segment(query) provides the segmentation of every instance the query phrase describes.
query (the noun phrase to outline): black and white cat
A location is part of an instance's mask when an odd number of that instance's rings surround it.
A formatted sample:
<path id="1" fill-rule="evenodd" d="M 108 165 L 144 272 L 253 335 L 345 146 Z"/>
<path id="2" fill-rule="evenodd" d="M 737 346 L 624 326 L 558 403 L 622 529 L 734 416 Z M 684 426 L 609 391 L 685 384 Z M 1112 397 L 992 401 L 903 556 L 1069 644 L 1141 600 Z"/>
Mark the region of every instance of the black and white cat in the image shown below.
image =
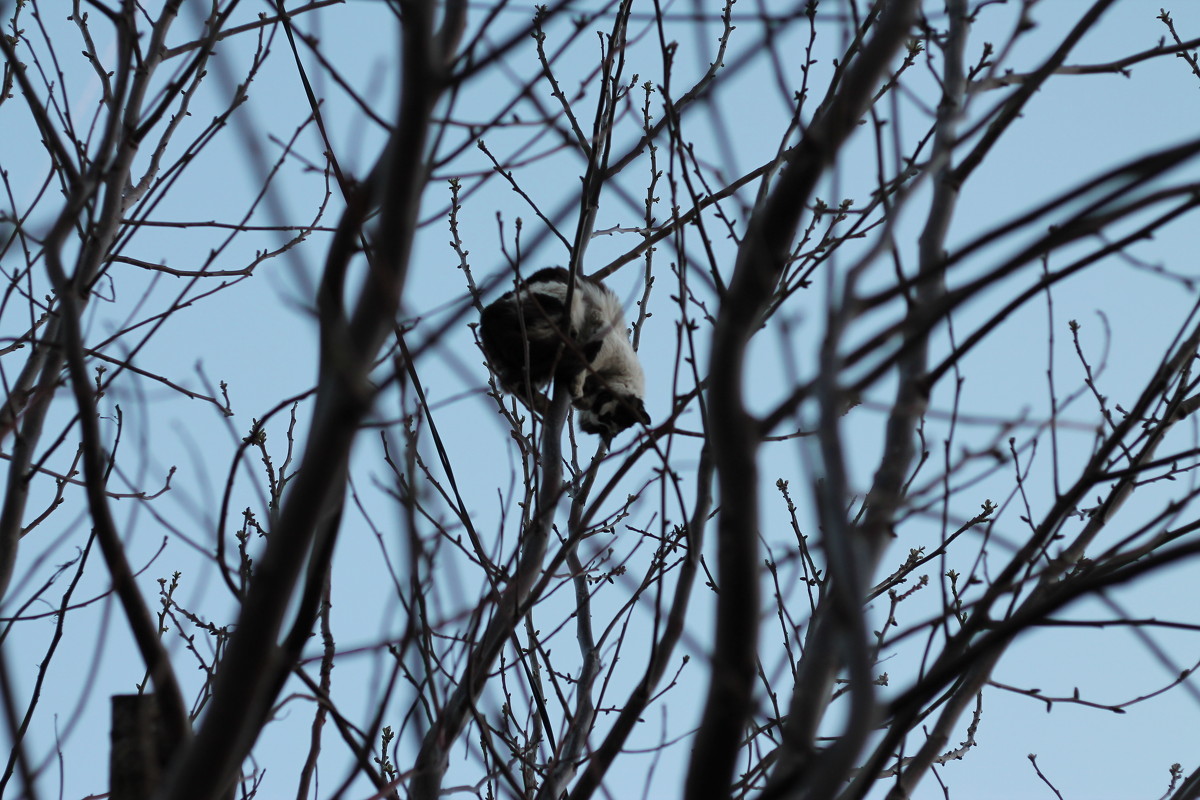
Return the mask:
<path id="1" fill-rule="evenodd" d="M 540 412 L 547 402 L 543 391 L 553 379 L 566 387 L 579 414 L 582 430 L 608 438 L 638 423 L 650 424 L 644 405 L 645 380 L 641 365 L 628 337 L 623 309 L 617 296 L 598 281 L 577 275 L 569 315 L 565 312 L 569 274 L 563 267 L 539 269 L 513 291 L 509 291 L 485 308 L 481 318 L 480 335 L 484 349 L 502 388 Z"/>

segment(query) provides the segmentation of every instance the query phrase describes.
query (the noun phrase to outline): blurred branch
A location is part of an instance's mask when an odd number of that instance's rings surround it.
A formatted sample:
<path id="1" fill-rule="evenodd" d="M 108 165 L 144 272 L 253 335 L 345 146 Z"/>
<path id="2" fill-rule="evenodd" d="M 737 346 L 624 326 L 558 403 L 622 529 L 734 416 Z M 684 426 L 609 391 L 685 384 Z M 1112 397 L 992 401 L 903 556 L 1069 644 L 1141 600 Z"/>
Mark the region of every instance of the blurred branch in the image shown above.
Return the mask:
<path id="1" fill-rule="evenodd" d="M 1097 0 L 1080 18 L 1078 22 L 1050 57 L 1022 83 L 1014 93 L 1004 100 L 997 112 L 985 118 L 992 119 L 980 140 L 956 167 L 954 178 L 959 185 L 979 166 L 1005 131 L 1020 115 L 1026 104 L 1049 78 L 1058 69 L 1074 47 L 1095 25 L 1106 10 L 1113 4 L 1116 0 Z"/>
<path id="2" fill-rule="evenodd" d="M 690 800 L 727 797 L 743 732 L 751 712 L 758 625 L 758 473 L 755 453 L 759 444 L 756 423 L 745 410 L 743 394 L 746 347 L 786 265 L 804 206 L 818 181 L 871 103 L 879 81 L 908 34 L 917 2 L 906 0 L 889 4 L 873 28 L 871 38 L 847 68 L 842 84 L 816 115 L 769 195 L 751 217 L 714 330 L 710 374 L 721 377 L 709 388 L 712 445 L 722 503 L 717 525 L 719 594 L 712 671 L 705 707 L 687 776 L 686 795 Z"/>
<path id="3" fill-rule="evenodd" d="M 544 417 L 540 455 L 538 461 L 540 468 L 536 509 L 522 537 L 520 559 L 514 575 L 495 600 L 491 619 L 472 650 L 457 686 L 424 736 L 409 779 L 409 796 L 415 800 L 437 800 L 444 775 L 449 765 L 449 754 L 468 719 L 476 714 L 475 705 L 489 677 L 491 668 L 520 620 L 536 597 L 531 595 L 536 579 L 540 576 L 554 516 L 562 490 L 562 469 L 561 440 L 568 404 L 569 393 L 559 386 Z"/>
<path id="4" fill-rule="evenodd" d="M 609 732 L 587 761 L 583 775 L 570 795 L 570 800 L 588 800 L 596 790 L 617 756 L 621 753 L 627 739 L 649 704 L 671 661 L 673 653 L 685 629 L 685 621 L 696 577 L 699 571 L 705 531 L 712 504 L 712 479 L 714 467 L 709 448 L 705 447 L 701 452 L 697 476 L 697 495 L 687 529 L 688 557 L 683 563 L 662 635 L 652 648 L 650 658 L 642 677 L 623 705 Z"/>
<path id="5" fill-rule="evenodd" d="M 1066 548 L 1039 577 L 1036 586 L 1000 623 L 990 610 L 994 604 L 1003 603 L 1019 586 L 1070 513 L 1104 473 L 1111 456 L 1167 390 L 1178 372 L 1189 367 L 1200 345 L 1200 324 L 1196 324 L 1148 383 L 1129 415 L 1106 437 L 1081 471 L 1078 481 L 1060 496 L 1036 527 L 1034 534 L 997 574 L 967 620 L 942 649 L 919 682 L 889 705 L 891 725 L 864 768 L 864 776 L 881 767 L 905 733 L 922 715 L 920 709 L 948 686 L 954 686 L 940 709 L 939 720 L 889 797 L 898 800 L 946 745 L 949 730 L 975 694 L 983 689 L 1005 648 L 1017 634 L 1077 598 L 1166 564 L 1193 555 L 1198 548 L 1188 545 L 1147 555 L 1126 566 L 1119 558 L 1095 567 L 1081 563 L 1081 546 L 1089 542 L 1131 494 L 1134 477 L 1118 480 L 1109 491 L 1107 500 L 1076 539 L 1075 548 Z M 1173 414 L 1159 424 L 1137 460 L 1150 460 L 1158 441 L 1179 418 Z M 863 785 L 852 796 L 861 798 L 867 789 Z M 1186 407 L 1194 411 L 1200 401 L 1192 401 Z"/>
<path id="6" fill-rule="evenodd" d="M 1120 74 L 1129 77 L 1129 67 L 1141 62 L 1168 55 L 1184 53 L 1200 46 L 1200 37 L 1169 45 L 1163 44 L 1126 57 L 1107 62 L 1082 65 L 1069 65 L 1056 67 L 1051 74 L 1064 75 Z M 985 91 L 1023 83 L 1029 80 L 1039 80 L 1039 73 L 1023 73 L 1007 72 L 1002 75 L 993 76 L 970 83 L 968 92 Z"/>
<path id="7" fill-rule="evenodd" d="M 190 720 L 173 668 L 158 635 L 158 627 L 143 599 L 125 555 L 124 547 L 109 508 L 105 489 L 108 471 L 107 460 L 99 428 L 96 402 L 86 365 L 75 292 L 64 271 L 60 254 L 63 241 L 76 222 L 75 215 L 78 210 L 69 205 L 46 238 L 44 250 L 46 267 L 60 304 L 59 319 L 62 325 L 62 343 L 71 385 L 78 406 L 86 497 L 96 534 L 117 595 L 141 656 L 154 683 L 160 719 L 169 742 L 185 743 L 191 732 Z"/>
<path id="8" fill-rule="evenodd" d="M 160 796 L 174 800 L 205 800 L 227 789 L 260 730 L 284 678 L 299 655 L 300 641 L 311 627 L 328 558 L 336 539 L 349 456 L 359 425 L 373 403 L 374 393 L 369 377 L 381 344 L 392 330 L 404 288 L 421 195 L 427 179 L 426 144 L 431 109 L 444 85 L 447 56 L 432 47 L 430 9 L 411 3 L 401 26 L 403 68 L 396 126 L 367 183 L 347 195 L 347 206 L 330 247 L 318 300 L 321 334 L 321 361 L 316 404 L 307 447 L 265 551 L 256 566 L 235 631 L 218 674 L 208 711 L 193 746 L 180 758 Z M 352 314 L 346 319 L 344 295 L 346 271 L 374 203 L 384 224 L 374 242 L 366 276 Z M 275 644 L 307 560 L 312 555 L 301 605 L 285 646 Z"/>
<path id="9" fill-rule="evenodd" d="M 212 39 L 207 38 L 193 41 L 163 51 L 162 59 L 167 60 L 202 47 L 207 47 L 233 36 L 293 19 L 302 14 L 328 6 L 345 4 L 346 0 L 315 0 L 304 5 L 274 16 L 269 16 L 260 13 L 258 21 L 232 27 L 220 29 Z"/>
<path id="10" fill-rule="evenodd" d="M 869 656 L 865 653 L 866 629 L 862 604 L 882 555 L 892 539 L 896 515 L 902 505 L 914 456 L 914 433 L 929 401 L 926 383 L 928 335 L 910 322 L 919 319 L 945 295 L 944 246 L 960 188 L 951 164 L 965 92 L 965 69 L 963 56 L 969 32 L 969 17 L 966 0 L 951 0 L 946 4 L 950 27 L 943 46 L 944 68 L 932 154 L 933 188 L 930 209 L 918 241 L 918 268 L 914 292 L 908 297 L 907 324 L 903 329 L 909 347 L 897 364 L 897 388 L 886 429 L 882 453 L 866 502 L 862 523 L 853 527 L 843 522 L 846 496 L 827 489 L 822 507 L 830 518 L 825 524 L 832 590 L 821 597 L 810 628 L 783 734 L 784 745 L 772 782 L 781 797 L 832 797 L 852 771 L 858 755 L 876 725 L 877 711 L 873 698 Z M 816 739 L 836 674 L 843 667 L 850 669 L 851 706 L 841 738 L 818 755 Z M 836 428 L 841 406 L 821 395 L 822 429 Z M 830 449 L 840 458 L 840 444 L 822 447 L 823 458 L 828 465 Z M 861 774 L 860 781 L 874 781 L 874 775 Z M 786 787 L 790 781 L 798 781 L 800 789 Z"/>

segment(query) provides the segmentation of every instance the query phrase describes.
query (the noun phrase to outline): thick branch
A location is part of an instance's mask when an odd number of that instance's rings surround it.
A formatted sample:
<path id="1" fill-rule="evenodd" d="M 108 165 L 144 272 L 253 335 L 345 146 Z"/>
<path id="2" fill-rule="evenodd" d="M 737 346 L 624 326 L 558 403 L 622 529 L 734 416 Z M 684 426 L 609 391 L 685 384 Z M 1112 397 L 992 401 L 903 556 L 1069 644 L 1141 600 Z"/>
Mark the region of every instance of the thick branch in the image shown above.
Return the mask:
<path id="1" fill-rule="evenodd" d="M 248 590 L 239 621 L 218 674 L 208 711 L 194 744 L 175 767 L 160 797 L 176 800 L 206 800 L 228 789 L 244 756 L 249 752 L 281 684 L 280 676 L 293 666 L 294 648 L 276 644 L 307 558 L 318 559 L 333 546 L 347 464 L 358 426 L 372 405 L 373 391 L 368 379 L 380 346 L 393 327 L 407 273 L 420 196 L 428 177 L 425 151 L 430 111 L 442 87 L 444 55 L 432 51 L 430 10 L 416 3 L 406 10 L 402 30 L 403 76 L 398 112 L 398 124 L 366 187 L 351 198 L 333 241 L 319 300 L 322 350 L 318 393 L 309 444 Z M 348 321 L 345 317 L 342 280 L 372 203 L 379 202 L 381 230 L 355 310 Z M 293 625 L 292 641 L 314 607 L 310 602 Z M 379 188 L 378 198 L 366 189 Z"/>
<path id="2" fill-rule="evenodd" d="M 912 0 L 891 3 L 876 25 L 872 39 L 849 66 L 840 90 L 813 122 L 783 171 L 771 194 L 751 218 L 715 328 L 710 374 L 722 376 L 710 389 L 711 438 L 722 505 L 718 521 L 719 594 L 715 645 L 709 691 L 687 778 L 686 798 L 727 798 L 744 727 L 753 709 L 752 688 L 755 673 L 758 618 L 758 519 L 757 426 L 745 408 L 742 394 L 746 347 L 786 265 L 805 205 L 818 181 L 869 106 L 888 65 L 908 33 L 916 2 Z"/>
<path id="3" fill-rule="evenodd" d="M 561 386 L 556 389 L 551 405 L 544 417 L 540 458 L 541 475 L 536 510 L 522 540 L 523 551 L 514 577 L 501 593 L 486 629 L 470 656 L 462 679 L 424 738 L 413 768 L 409 791 L 411 800 L 437 800 L 442 780 L 449 763 L 449 753 L 469 717 L 473 716 L 477 701 L 488 679 L 491 668 L 531 601 L 531 591 L 541 572 L 554 515 L 562 490 L 561 436 L 566 417 L 569 393 Z"/>

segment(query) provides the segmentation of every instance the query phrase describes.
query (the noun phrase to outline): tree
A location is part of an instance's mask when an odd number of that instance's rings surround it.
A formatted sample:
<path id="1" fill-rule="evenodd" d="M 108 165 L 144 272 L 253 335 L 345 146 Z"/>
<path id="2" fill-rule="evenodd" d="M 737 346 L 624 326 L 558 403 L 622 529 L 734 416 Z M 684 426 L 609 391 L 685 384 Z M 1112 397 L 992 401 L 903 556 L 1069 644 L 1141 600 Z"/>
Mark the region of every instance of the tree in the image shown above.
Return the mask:
<path id="1" fill-rule="evenodd" d="M 1197 278 L 1181 244 L 1200 199 L 1194 127 L 1171 127 L 1200 66 L 1169 12 L 1108 0 L 1067 12 L 1028 0 L 658 4 L 299 3 L 77 2 L 69 10 L 30 0 L 7 5 L 0 117 L 5 132 L 0 444 L 7 472 L 0 522 L 0 696 L 10 751 L 0 795 L 106 791 L 96 759 L 110 695 L 140 694 L 132 725 L 159 731 L 135 758 L 158 797 L 436 797 L 443 792 L 547 798 L 658 791 L 694 798 L 906 798 L 988 770 L 978 731 L 1023 709 L 1085 708 L 1092 716 L 1049 723 L 1094 746 L 1086 727 L 1151 706 L 1160 697 L 1195 699 L 1189 643 L 1200 622 L 1169 590 L 1196 553 Z M 477 311 L 548 263 L 603 280 L 628 302 L 632 340 L 648 370 L 651 423 L 607 441 L 575 431 L 565 390 L 537 414 L 500 390 L 478 349 Z M 1156 98 L 1144 135 L 1095 151 L 1106 131 L 1039 124 L 1047 103 L 1124 97 L 1123 79 Z M 1200 768 L 1175 764 L 1137 734 L 1110 745 L 1135 764 L 1118 779 L 1177 800 L 1200 796 Z M 1088 637 L 1115 666 L 1097 695 L 1083 654 L 1058 671 L 1029 655 L 1050 629 L 1070 643 Z M 1031 782 L 1082 781 L 1029 755 Z M 1156 25 L 1157 42 L 1105 28 L 1134 19 Z M 1065 180 L 1052 157 L 1089 155 Z M 1006 679 L 1010 666 L 1033 665 L 1037 684 Z M 1027 750 L 1037 733 L 1026 727 L 1000 744 Z M 1006 185 L 1032 167 L 1047 179 Z"/>

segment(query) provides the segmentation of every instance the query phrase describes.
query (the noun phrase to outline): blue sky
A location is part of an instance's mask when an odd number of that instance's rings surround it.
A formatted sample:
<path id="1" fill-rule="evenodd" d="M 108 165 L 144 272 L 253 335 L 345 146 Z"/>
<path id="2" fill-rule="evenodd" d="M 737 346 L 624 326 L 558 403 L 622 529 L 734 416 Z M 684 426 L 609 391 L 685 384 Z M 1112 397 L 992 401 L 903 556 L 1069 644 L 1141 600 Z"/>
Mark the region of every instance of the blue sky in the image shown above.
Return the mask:
<path id="1" fill-rule="evenodd" d="M 312 387 L 316 347 L 311 298 L 329 236 L 317 230 L 304 244 L 260 265 L 253 276 L 177 312 L 136 357 L 138 365 L 206 395 L 225 380 L 235 417 L 151 382 L 123 379 L 104 398 L 108 416 L 119 402 L 126 419 L 121 464 L 133 486 L 158 488 L 173 465 L 172 490 L 151 503 L 115 502 L 135 567 L 153 561 L 140 580 L 153 605 L 157 579 L 181 571 L 180 603 L 218 625 L 232 624 L 233 605 L 212 565 L 187 542 L 210 547 L 216 528 L 236 528 L 242 508 L 263 506 L 259 457 L 249 456 L 236 483 L 230 519 L 215 519 L 233 452 L 252 424 L 281 400 Z M 1179 58 L 1136 64 L 1129 75 L 1060 76 L 1042 90 L 964 190 L 948 241 L 951 249 L 1121 161 L 1197 135 L 1200 81 Z M 983 417 L 1045 416 L 1047 360 L 1053 355 L 1060 397 L 1079 386 L 1082 376 L 1066 321 L 1079 320 L 1084 349 L 1095 364 L 1109 351 L 1099 386 L 1118 403 L 1132 400 L 1197 299 L 1179 282 L 1113 258 L 1058 286 L 1053 293 L 1053 324 L 1044 301 L 1018 311 L 962 363 L 962 408 Z M 1180 689 L 1133 707 L 1124 715 L 1030 699 L 989 689 L 976 749 L 939 772 L 957 798 L 1049 797 L 1025 758 L 1030 752 L 1066 797 L 1153 797 L 1165 790 L 1170 763 L 1196 764 L 1191 741 L 1200 702 Z M 106 772 L 93 743 L 107 740 L 107 695 L 128 690 L 142 678 L 116 609 L 103 600 L 72 612 L 30 735 L 35 760 L 53 752 L 55 729 L 78 721 L 63 749 L 63 797 L 104 792 Z M 419 369 L 475 525 L 507 553 L 515 542 L 513 476 L 517 458 L 505 424 L 483 392 L 487 372 L 465 321 L 452 325 Z M 248 209 L 263 172 L 309 113 L 281 31 L 244 107 L 181 176 L 153 217 L 173 221 L 236 220 Z M 339 649 L 366 649 L 399 636 L 405 626 L 382 554 L 401 559 L 403 520 L 386 493 L 392 483 L 375 429 L 364 431 L 356 454 L 354 484 L 366 514 L 348 513 L 335 562 L 333 608 Z M 994 676 L 1001 683 L 1109 703 L 1148 693 L 1171 679 L 1168 668 L 1128 631 L 1047 629 L 1015 643 Z M 789 118 L 765 60 L 755 60 L 683 123 L 701 158 L 731 176 L 769 160 Z M 389 119 L 394 105 L 396 25 L 381 3 L 354 1 L 308 14 L 298 26 L 320 38 L 324 53 L 379 115 Z M 465 176 L 460 231 L 477 282 L 506 274 L 500 242 L 512 253 L 517 217 L 526 248 L 543 233 L 531 209 L 498 178 L 479 182 L 490 162 L 470 145 L 437 175 Z M 450 190 L 443 180 L 429 186 L 405 301 L 419 343 L 462 305 L 467 288 L 443 217 Z M 820 340 L 822 278 L 753 347 L 748 403 L 763 411 L 787 394 L 790 374 L 811 375 Z M 617 618 L 648 563 L 654 540 L 629 528 L 660 534 L 681 522 L 683 510 L 655 487 L 612 532 L 585 541 L 584 553 L 630 567 L 596 594 L 597 626 Z M 675 689 L 652 709 L 628 748 L 648 748 L 684 736 L 695 722 L 706 679 L 712 593 L 699 587 L 682 652 L 692 656 Z M 657 423 L 671 408 L 678 308 L 671 300 L 673 251 L 663 244 L 653 266 L 657 281 L 640 344 L 648 378 L 647 409 Z M 114 300 L 93 302 L 87 317 L 89 342 L 213 286 L 113 265 Z M 794 543 L 774 480 L 789 480 L 806 531 L 810 528 L 814 454 L 805 438 L 762 449 L 762 540 L 781 551 Z M 309 124 L 278 175 L 272 203 L 252 217 L 258 225 L 311 223 L 324 197 L 323 145 Z M 76 495 L 24 546 L 6 615 L 82 545 L 87 526 Z M 1120 1 L 1069 57 L 1068 64 L 1104 62 L 1155 46 L 1166 33 L 1155 4 Z M 311 704 L 299 699 L 286 703 L 253 752 L 269 798 L 293 794 L 296 757 L 306 745 Z M 372 163 L 385 135 L 331 81 L 316 79 L 334 147 L 349 173 L 361 175 Z M 30 203 L 45 176 L 44 155 L 18 96 L 0 106 L 5 168 L 18 208 Z M 1133 615 L 1190 620 L 1196 606 L 1195 565 L 1183 564 L 1111 596 Z M 613 796 L 676 796 L 689 748 L 685 738 L 661 754 L 629 754 L 606 785 Z M 164 227 L 138 231 L 125 254 L 180 269 L 197 269 L 228 231 Z M 843 422 L 854 492 L 869 486 L 892 384 L 886 379 Z M 531 41 L 466 88 L 453 111 L 460 120 L 485 120 L 537 66 Z M 352 719 L 368 719 L 389 664 L 377 651 L 345 654 L 334 673 L 334 695 Z M 556 209 L 577 195 L 582 160 L 566 149 L 518 171 L 523 188 L 543 208 Z M 42 9 L 64 65 L 66 101 L 76 116 L 91 114 L 100 90 L 95 74 L 77 57 L 78 33 L 54 10 Z M 1019 72 L 1035 67 L 1089 4 L 1062 0 L 1035 4 L 1036 29 L 1017 44 L 1008 63 Z M 832 204 L 845 197 L 863 203 L 876 184 L 872 143 L 865 125 L 816 194 Z M 186 129 L 198 133 L 246 69 L 254 39 L 246 34 L 223 44 Z M 454 620 L 474 606 L 483 580 L 444 546 L 431 603 L 436 618 Z M 1129 253 L 1180 275 L 1197 276 L 1195 226 L 1186 219 Z M 630 631 L 607 690 L 611 706 L 640 674 L 654 597 L 647 596 L 629 613 Z M 19 686 L 27 692 L 53 626 L 50 618 L 14 625 L 4 651 Z M 567 670 L 575 665 L 569 586 L 563 585 L 539 613 L 539 626 Z M 922 59 L 912 70 L 911 92 L 898 98 L 900 136 L 908 143 L 928 124 L 919 105 L 936 103 L 932 75 Z M 698 32 L 681 27 L 673 86 L 684 87 L 708 63 L 719 25 Z M 1065 412 L 1063 474 L 1087 454 L 1097 406 L 1084 396 Z M 822 0 L 813 86 L 818 97 L 841 34 L 844 2 Z M 1016 9 L 1011 3 L 984 8 L 971 37 L 966 60 L 973 64 L 984 41 L 1003 42 Z M 280 233 L 242 234 L 215 258 L 213 269 L 240 269 L 261 249 L 281 245 Z M 597 60 L 596 37 L 588 34 L 560 62 L 559 75 L 569 93 Z M 1028 268 L 955 318 L 957 335 L 968 333 L 998 300 L 1029 284 Z M 663 66 L 651 30 L 631 50 L 627 72 L 660 84 Z M 1150 632 L 1176 666 L 1187 669 L 1200 659 L 1192 632 Z M 594 272 L 637 242 L 637 233 L 620 233 L 591 240 L 585 267 Z M 969 516 L 985 498 L 1001 503 L 1012 482 L 1007 472 L 959 497 L 953 513 Z M 318 796 L 329 796 L 349 763 L 329 728 Z M 926 198 L 921 190 L 896 224 L 910 267 Z M 634 228 L 641 223 L 636 210 L 606 193 L 596 228 Z M 696 441 L 680 437 L 671 459 L 689 501 L 694 491 Z M 643 262 L 633 262 L 608 280 L 635 317 Z M 897 647 L 882 665 L 897 688 L 920 665 L 920 648 Z M 728 64 L 761 34 L 752 3 L 740 8 Z M 402 398 L 394 391 L 382 394 L 375 416 L 395 449 Z M 938 527 L 930 520 L 914 523 L 883 564 L 888 571 Z M 549 236 L 525 255 L 526 269 L 564 262 L 564 248 Z M 528 139 L 528 130 L 485 135 L 490 150 L 505 158 Z M 177 635 L 167 635 L 181 675 L 193 692 L 201 679 Z M 1008 239 L 960 267 L 962 276 L 986 269 L 1017 244 Z M 1030 489 L 1035 505 L 1051 499 L 1048 458 L 1040 455 Z M 995 425 L 963 426 L 956 445 L 982 447 L 996 435 Z M 768 608 L 763 661 L 769 674 L 783 663 Z M 101 565 L 93 562 L 77 592 L 90 599 L 107 588 Z M 530 9 L 513 7 L 497 16 L 490 37 L 525 23 Z M 1200 13 L 1185 5 L 1172 13 L 1183 37 L 1200 31 Z M 266 427 L 272 454 L 282 460 L 287 412 Z M 912 624 L 938 606 L 932 588 L 905 608 Z M 805 41 L 797 36 L 780 46 L 793 80 Z M 639 161 L 620 185 L 639 198 L 649 167 Z M 742 222 L 757 187 L 753 184 L 724 207 Z M 397 728 L 412 697 L 402 691 L 382 721 Z M 1009 508 L 996 533 L 1019 542 L 1018 510 Z M 968 120 L 999 101 L 1002 91 L 972 96 Z M 1145 504 L 1121 511 L 1136 523 L 1162 496 L 1151 485 Z M 654 477 L 650 464 L 642 464 L 613 497 Z M 198 23 L 186 12 L 170 43 L 189 41 Z M 411 762 L 417 739 L 410 730 L 399 745 L 398 766 Z M 890 280 L 892 265 L 884 258 L 866 274 L 866 283 Z M 9 309 L 1 317 L 5 338 L 20 333 L 21 316 Z M 732 243 L 716 235 L 717 259 L 732 268 Z M 56 796 L 60 779 L 52 767 L 40 786 L 43 796 Z M 471 783 L 477 772 L 453 767 L 446 785 Z M 49 225 L 51 201 L 31 215 L 31 228 Z M 1173 434 L 1183 450 L 1197 433 L 1189 422 Z M 867 318 L 850 335 L 866 337 L 885 321 Z M 29 508 L 41 509 L 54 489 L 45 481 Z M 550 27 L 548 47 L 562 41 L 569 23 Z M 639 129 L 631 118 L 616 139 L 628 143 Z M 321 226 L 336 224 L 336 188 Z M 948 386 L 933 396 L 934 409 L 949 408 Z M 943 796 L 929 777 L 917 798 Z M 238 19 L 249 20 L 268 7 L 246 4 Z M 135 334 L 111 346 L 116 356 L 139 340 Z M 944 424 L 929 422 L 930 442 L 945 434 Z M 656 214 L 664 216 L 671 200 L 664 186 Z M 298 407 L 300 446 L 309 406 Z M 62 426 L 72 406 L 62 404 L 53 420 Z M 581 460 L 595 446 L 581 435 Z M 698 428 L 694 409 L 679 423 Z M 853 247 L 833 267 L 849 268 Z M 558 145 L 547 135 L 532 152 Z M 714 115 L 730 136 L 724 148 Z M 486 9 L 471 5 L 472 26 Z M 468 145 L 474 134 L 451 128 Z M 360 783 L 347 796 L 368 796 Z"/>

